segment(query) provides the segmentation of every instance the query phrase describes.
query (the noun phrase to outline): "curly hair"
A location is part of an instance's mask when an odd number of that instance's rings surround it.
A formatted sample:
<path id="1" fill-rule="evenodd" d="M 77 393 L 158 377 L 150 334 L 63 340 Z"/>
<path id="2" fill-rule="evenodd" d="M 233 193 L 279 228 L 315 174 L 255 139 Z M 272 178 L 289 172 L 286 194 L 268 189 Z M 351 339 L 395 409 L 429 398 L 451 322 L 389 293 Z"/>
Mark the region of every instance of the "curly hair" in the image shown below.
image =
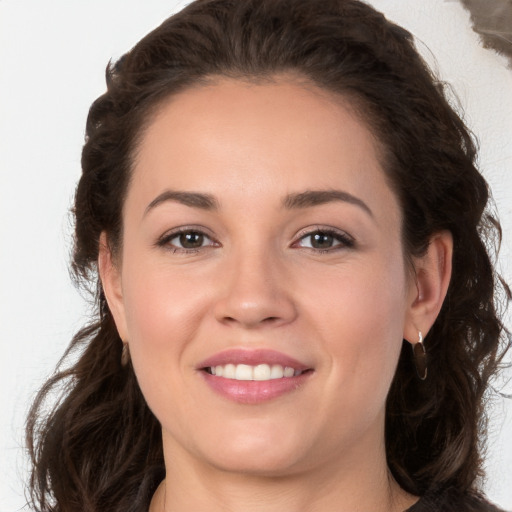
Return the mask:
<path id="1" fill-rule="evenodd" d="M 107 91 L 93 103 L 89 113 L 82 157 L 82 175 L 75 194 L 75 242 L 72 267 L 77 284 L 93 289 L 97 313 L 94 321 L 76 334 L 55 375 L 43 387 L 32 406 L 27 423 L 27 439 L 33 466 L 30 489 L 32 503 L 41 511 L 146 511 L 152 495 L 165 473 L 159 424 L 145 403 L 131 366 L 120 366 L 122 345 L 96 273 L 100 234 L 106 231 L 114 253 L 122 245 L 122 210 L 138 144 L 157 107 L 170 95 L 218 76 L 259 81 L 290 71 L 326 90 L 347 98 L 384 147 L 384 169 L 403 211 L 403 250 L 409 257 L 424 254 L 434 233 L 449 229 L 454 239 L 453 273 L 443 308 L 425 341 L 429 358 L 429 378 L 421 382 L 415 375 L 408 342 L 404 343 L 386 406 L 386 448 L 389 468 L 402 489 L 420 496 L 434 489 L 454 488 L 462 492 L 478 491 L 485 427 L 484 401 L 490 378 L 496 373 L 508 345 L 507 332 L 499 317 L 500 301 L 508 302 L 511 293 L 495 271 L 492 258 L 501 236 L 500 226 L 490 210 L 488 185 L 475 166 L 476 148 L 471 134 L 449 103 L 445 89 L 417 54 L 411 35 L 366 4 L 352 0 L 197 0 L 164 22 L 106 70 Z M 56 389 L 60 394 L 55 406 L 44 415 L 47 402 Z"/>

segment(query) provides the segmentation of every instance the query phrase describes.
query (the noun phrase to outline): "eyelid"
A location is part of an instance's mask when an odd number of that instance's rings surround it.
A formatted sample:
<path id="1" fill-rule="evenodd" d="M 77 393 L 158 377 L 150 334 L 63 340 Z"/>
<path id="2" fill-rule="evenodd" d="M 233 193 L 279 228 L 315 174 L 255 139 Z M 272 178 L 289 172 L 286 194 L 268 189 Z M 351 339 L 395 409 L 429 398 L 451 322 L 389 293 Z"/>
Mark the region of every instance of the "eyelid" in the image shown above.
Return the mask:
<path id="1" fill-rule="evenodd" d="M 156 240 L 155 246 L 164 248 L 167 246 L 173 248 L 173 252 L 194 253 L 212 247 L 220 247 L 221 245 L 210 232 L 210 230 L 202 226 L 194 225 L 187 225 L 174 228 L 166 232 Z M 327 226 L 316 225 L 301 229 L 295 236 L 291 246 L 296 247 L 303 239 L 316 233 L 321 233 L 332 236 L 340 243 L 331 248 L 325 249 L 309 248 L 316 252 L 326 252 L 333 251 L 337 249 L 354 247 L 355 241 L 353 237 L 345 231 L 338 228 Z M 191 233 L 191 232 L 199 234 L 211 241 L 205 246 L 194 248 L 187 248 L 174 246 L 170 244 L 171 240 L 184 233 Z"/>
<path id="2" fill-rule="evenodd" d="M 202 226 L 192 225 L 187 225 L 185 226 L 180 226 L 167 231 L 156 240 L 155 246 L 164 248 L 168 246 L 173 248 L 173 252 L 192 253 L 196 252 L 199 250 L 211 247 L 219 247 L 220 243 L 215 239 L 208 229 Z M 190 249 L 192 248 L 187 248 L 172 246 L 168 243 L 173 239 L 182 234 L 192 232 L 202 235 L 210 240 L 212 243 L 201 247 Z"/>
<path id="3" fill-rule="evenodd" d="M 331 235 L 341 242 L 340 245 L 325 250 L 312 248 L 312 250 L 320 252 L 327 252 L 331 250 L 335 250 L 338 248 L 350 248 L 355 246 L 355 239 L 345 231 L 338 228 L 327 226 L 317 225 L 301 229 L 294 238 L 294 242 L 292 243 L 292 247 L 299 243 L 302 240 L 307 237 L 319 232 L 324 234 Z"/>

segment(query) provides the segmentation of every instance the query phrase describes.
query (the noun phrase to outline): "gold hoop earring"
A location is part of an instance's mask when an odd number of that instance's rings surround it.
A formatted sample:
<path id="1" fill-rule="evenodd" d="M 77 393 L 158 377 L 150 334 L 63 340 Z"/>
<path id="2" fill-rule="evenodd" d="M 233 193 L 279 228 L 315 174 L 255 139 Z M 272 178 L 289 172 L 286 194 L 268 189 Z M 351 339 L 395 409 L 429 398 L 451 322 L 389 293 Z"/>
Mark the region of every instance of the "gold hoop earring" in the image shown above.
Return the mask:
<path id="1" fill-rule="evenodd" d="M 416 370 L 418 376 L 422 381 L 426 379 L 427 375 L 427 355 L 425 347 L 423 341 L 423 336 L 420 330 L 418 336 L 418 341 L 412 346 L 413 350 L 414 362 Z"/>
<path id="2" fill-rule="evenodd" d="M 123 346 L 121 356 L 121 366 L 125 368 L 128 364 L 130 360 L 130 353 L 128 343 L 123 343 Z"/>

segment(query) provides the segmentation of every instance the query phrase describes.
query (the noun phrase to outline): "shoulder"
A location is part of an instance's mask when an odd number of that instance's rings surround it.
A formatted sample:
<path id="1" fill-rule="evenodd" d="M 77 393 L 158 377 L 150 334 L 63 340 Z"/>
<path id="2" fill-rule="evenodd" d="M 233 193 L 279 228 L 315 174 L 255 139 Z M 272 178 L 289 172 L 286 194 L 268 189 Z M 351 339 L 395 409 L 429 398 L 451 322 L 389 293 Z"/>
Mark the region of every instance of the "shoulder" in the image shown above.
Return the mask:
<path id="1" fill-rule="evenodd" d="M 488 502 L 481 494 L 472 491 L 466 492 L 462 492 L 452 488 L 439 491 L 431 491 L 426 494 L 414 505 L 405 512 L 505 512 Z"/>

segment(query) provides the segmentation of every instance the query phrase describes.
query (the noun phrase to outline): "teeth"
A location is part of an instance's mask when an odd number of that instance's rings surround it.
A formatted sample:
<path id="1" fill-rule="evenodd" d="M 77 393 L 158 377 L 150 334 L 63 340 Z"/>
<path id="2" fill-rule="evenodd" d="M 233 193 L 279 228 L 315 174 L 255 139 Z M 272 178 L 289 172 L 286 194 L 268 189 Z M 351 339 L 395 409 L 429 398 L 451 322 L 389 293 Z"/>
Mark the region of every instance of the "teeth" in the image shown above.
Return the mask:
<path id="1" fill-rule="evenodd" d="M 229 379 L 235 379 L 236 373 L 236 368 L 234 364 L 228 364 L 223 367 L 222 374 L 222 376 Z"/>
<path id="2" fill-rule="evenodd" d="M 271 371 L 269 365 L 265 364 L 261 364 L 253 368 L 253 374 L 254 380 L 262 380 L 260 381 L 268 380 L 270 379 Z"/>
<path id="3" fill-rule="evenodd" d="M 253 369 L 251 366 L 243 364 L 239 364 L 236 366 L 235 373 L 235 380 L 253 380 Z"/>
<path id="4" fill-rule="evenodd" d="M 284 376 L 284 370 L 282 366 L 278 365 L 273 365 L 270 369 L 270 379 L 276 379 L 283 378 Z"/>
<path id="5" fill-rule="evenodd" d="M 285 367 L 284 370 L 284 377 L 293 377 L 295 372 L 295 371 L 293 368 L 289 367 Z"/>
<path id="6" fill-rule="evenodd" d="M 218 377 L 222 377 L 235 380 L 246 381 L 250 380 L 261 381 L 293 377 L 301 374 L 302 372 L 291 367 L 286 367 L 276 364 L 274 365 L 262 364 L 254 366 L 243 364 L 233 365 L 235 364 L 227 364 L 208 368 L 209 373 Z"/>

